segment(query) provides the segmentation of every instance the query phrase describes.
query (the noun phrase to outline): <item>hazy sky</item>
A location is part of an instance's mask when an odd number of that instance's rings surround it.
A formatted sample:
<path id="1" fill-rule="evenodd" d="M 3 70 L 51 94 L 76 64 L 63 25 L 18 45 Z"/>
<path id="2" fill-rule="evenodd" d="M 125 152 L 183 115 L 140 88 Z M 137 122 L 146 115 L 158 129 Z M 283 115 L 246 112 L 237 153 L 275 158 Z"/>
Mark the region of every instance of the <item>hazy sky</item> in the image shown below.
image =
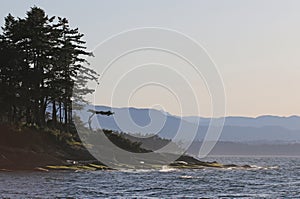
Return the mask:
<path id="1" fill-rule="evenodd" d="M 300 115 L 300 14 L 300 1 L 296 0 L 254 0 L 242 1 L 238 0 L 180 1 L 173 0 L 129 1 L 70 1 L 53 0 L 49 1 L 2 1 L 0 9 L 0 15 L 3 25 L 3 18 L 9 13 L 22 17 L 31 6 L 36 5 L 44 9 L 48 15 L 66 16 L 73 27 L 79 27 L 80 31 L 85 34 L 85 39 L 90 50 L 94 49 L 96 45 L 111 36 L 125 30 L 142 27 L 161 27 L 179 31 L 193 38 L 203 46 L 217 65 L 224 82 L 227 103 L 226 110 L 228 115 L 258 116 L 267 114 L 287 116 L 292 115 Z M 117 106 L 160 107 L 173 114 L 179 114 L 180 109 L 175 96 L 164 87 L 153 85 L 133 89 L 138 90 L 127 100 L 117 97 L 113 103 Z M 165 55 L 148 52 L 142 55 L 135 54 L 135 59 L 132 54 L 113 67 L 127 68 L 126 64 L 131 65 L 142 63 L 141 56 L 148 64 L 153 56 L 156 64 L 159 56 L 164 56 L 164 60 L 170 59 L 169 65 L 176 68 L 181 62 Z M 191 78 L 192 86 L 198 98 L 202 116 L 209 116 L 211 111 L 209 94 L 205 89 L 205 82 Z M 153 65 L 153 70 L 149 73 L 148 68 L 137 74 L 140 79 L 149 79 L 149 75 L 156 70 L 161 72 L 156 76 L 161 75 L 173 82 L 173 86 L 177 84 L 179 91 L 178 95 L 187 95 L 185 85 L 175 81 L 179 74 L 177 74 L 159 69 Z M 101 93 L 96 94 L 96 103 L 110 105 L 110 100 L 107 96 L 112 87 L 107 79 L 119 78 L 121 74 L 117 74 L 118 70 L 115 71 L 103 78 Z M 120 90 L 127 94 L 131 90 L 130 81 L 136 76 L 132 73 L 124 78 Z M 192 102 L 184 114 L 189 115 L 199 114 L 197 113 Z M 96 70 L 101 73 L 101 63 L 95 59 L 92 63 Z M 94 53 L 98 59 L 100 54 Z M 116 48 L 123 43 L 113 46 Z M 116 96 L 122 95 L 116 92 Z"/>

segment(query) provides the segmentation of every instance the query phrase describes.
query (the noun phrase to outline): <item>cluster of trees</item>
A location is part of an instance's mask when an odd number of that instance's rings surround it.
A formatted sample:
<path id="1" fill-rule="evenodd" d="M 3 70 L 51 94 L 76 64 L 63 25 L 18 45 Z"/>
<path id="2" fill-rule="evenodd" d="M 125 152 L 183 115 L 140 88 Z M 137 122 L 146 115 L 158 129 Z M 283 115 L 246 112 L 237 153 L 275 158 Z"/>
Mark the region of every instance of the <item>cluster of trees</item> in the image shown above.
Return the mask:
<path id="1" fill-rule="evenodd" d="M 86 51 L 85 43 L 82 39 L 83 35 L 76 29 L 70 28 L 67 18 L 55 17 L 48 17 L 42 8 L 32 7 L 26 14 L 25 18 L 15 18 L 10 14 L 5 18 L 5 22 L 0 35 L 0 112 L 0 123 L 23 123 L 40 127 L 44 127 L 50 124 L 54 127 L 63 127 L 68 130 L 68 125 L 72 124 L 72 102 L 76 101 L 79 105 L 83 100 L 83 96 L 94 91 L 87 87 L 87 82 L 91 80 L 97 82 L 98 74 L 87 66 L 86 56 L 92 56 L 92 54 Z"/>

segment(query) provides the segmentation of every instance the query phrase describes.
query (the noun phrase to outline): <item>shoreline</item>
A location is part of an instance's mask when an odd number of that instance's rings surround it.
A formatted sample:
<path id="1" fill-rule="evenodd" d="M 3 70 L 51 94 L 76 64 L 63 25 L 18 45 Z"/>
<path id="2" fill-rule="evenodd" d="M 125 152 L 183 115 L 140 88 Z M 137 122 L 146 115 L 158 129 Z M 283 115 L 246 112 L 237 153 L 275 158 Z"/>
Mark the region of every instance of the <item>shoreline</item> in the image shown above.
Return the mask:
<path id="1" fill-rule="evenodd" d="M 71 170 L 75 171 L 80 170 L 113 170 L 97 160 L 79 143 L 79 144 L 73 141 L 73 144 L 68 143 L 66 140 L 62 141 L 52 134 L 54 132 L 43 130 L 39 130 L 27 127 L 22 129 L 11 126 L 0 126 L 0 171 L 40 171 L 63 170 Z M 224 165 L 214 161 L 212 162 L 203 162 L 191 156 L 183 155 L 175 161 L 168 165 L 162 165 L 158 163 L 145 165 L 142 169 L 147 168 L 160 168 L 163 166 L 168 166 L 172 168 L 183 169 L 201 169 L 209 167 L 212 168 L 251 168 L 247 165 L 240 166 L 234 164 Z"/>

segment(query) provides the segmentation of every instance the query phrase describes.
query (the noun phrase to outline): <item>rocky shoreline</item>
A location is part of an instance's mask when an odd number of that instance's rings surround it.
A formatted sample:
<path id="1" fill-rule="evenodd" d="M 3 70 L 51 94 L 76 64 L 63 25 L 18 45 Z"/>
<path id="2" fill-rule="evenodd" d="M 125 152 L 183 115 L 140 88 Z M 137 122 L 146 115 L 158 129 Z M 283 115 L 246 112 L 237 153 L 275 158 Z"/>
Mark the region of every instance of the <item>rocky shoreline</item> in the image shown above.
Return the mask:
<path id="1" fill-rule="evenodd" d="M 66 151 L 56 151 L 52 150 L 52 152 L 35 152 L 35 151 L 17 148 L 9 148 L 0 146 L 0 172 L 19 171 L 40 171 L 44 172 L 55 171 L 85 171 L 108 170 L 115 170 L 112 168 L 110 168 L 98 161 L 94 159 L 87 159 L 92 157 L 89 155 L 82 159 L 77 158 L 73 160 L 67 158 L 74 157 L 74 154 L 62 154 Z M 182 156 L 176 161 L 168 165 L 151 165 L 151 168 L 160 169 L 164 166 L 175 169 L 193 169 L 216 168 L 233 168 L 248 169 L 252 167 L 248 165 L 239 166 L 234 164 L 226 165 L 216 162 L 205 162 L 201 161 L 189 156 Z M 76 153 L 88 153 L 85 151 L 78 151 L 78 149 L 73 151 Z M 78 155 L 83 157 L 83 154 Z"/>
<path id="2" fill-rule="evenodd" d="M 24 128 L 26 129 L 19 130 L 15 128 L 0 126 L 0 172 L 15 171 L 58 171 L 63 170 L 76 171 L 87 170 L 85 171 L 106 170 L 111 170 L 113 169 L 106 166 L 97 160 L 80 144 L 62 142 L 48 132 L 39 130 Z M 215 168 L 239 168 L 243 169 L 252 168 L 248 165 L 239 166 L 232 164 L 228 165 L 224 165 L 217 162 L 204 162 L 190 156 L 184 155 L 179 158 L 175 161 L 168 165 L 164 165 L 160 162 L 146 164 L 140 168 L 150 168 L 159 169 L 165 166 L 177 169 L 192 169 Z M 133 168 L 129 166 L 127 168 L 138 169 L 138 168 Z M 164 156 L 159 157 L 164 159 Z"/>

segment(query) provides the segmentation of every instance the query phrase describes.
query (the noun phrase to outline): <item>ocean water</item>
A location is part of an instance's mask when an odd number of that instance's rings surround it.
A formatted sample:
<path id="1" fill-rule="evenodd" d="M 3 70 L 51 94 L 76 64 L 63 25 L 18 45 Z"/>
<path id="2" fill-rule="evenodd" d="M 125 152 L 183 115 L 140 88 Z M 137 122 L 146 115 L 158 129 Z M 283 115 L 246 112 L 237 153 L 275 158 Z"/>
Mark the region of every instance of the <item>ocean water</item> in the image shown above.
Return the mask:
<path id="1" fill-rule="evenodd" d="M 232 163 L 241 165 L 246 164 L 252 165 L 255 168 L 249 169 L 222 169 L 210 168 L 198 170 L 176 170 L 164 167 L 160 170 L 135 170 L 113 171 L 86 171 L 74 172 L 66 171 L 44 172 L 4 172 L 0 173 L 0 194 L 1 198 L 49 198 L 60 197 L 64 198 L 68 197 L 79 198 L 179 198 L 185 197 L 188 198 L 300 198 L 300 158 L 289 157 L 212 157 L 205 159 L 209 161 L 217 161 L 221 163 Z"/>

